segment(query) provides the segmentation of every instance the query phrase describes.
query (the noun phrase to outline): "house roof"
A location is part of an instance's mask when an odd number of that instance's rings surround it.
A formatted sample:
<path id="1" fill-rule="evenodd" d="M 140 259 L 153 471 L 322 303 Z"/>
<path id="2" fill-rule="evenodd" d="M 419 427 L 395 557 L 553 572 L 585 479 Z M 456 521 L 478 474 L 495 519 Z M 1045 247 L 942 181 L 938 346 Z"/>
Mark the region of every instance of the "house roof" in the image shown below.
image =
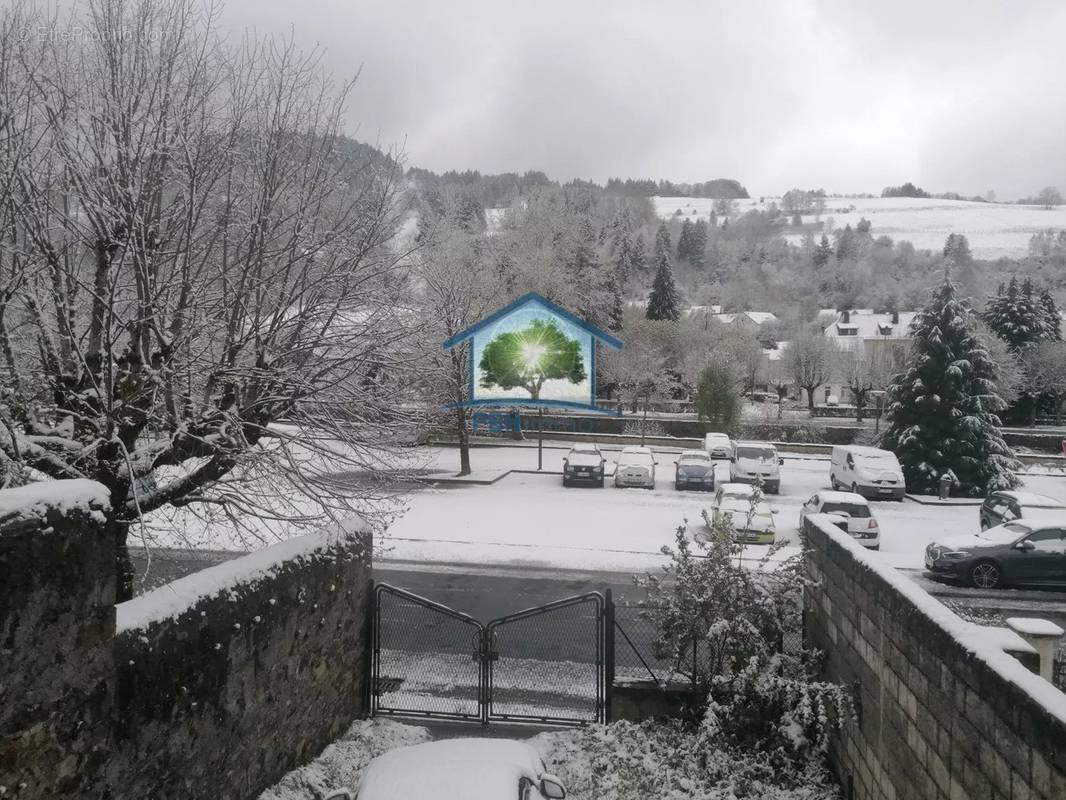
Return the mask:
<path id="1" fill-rule="evenodd" d="M 445 341 L 442 346 L 444 350 L 449 350 L 470 339 L 479 331 L 522 308 L 531 305 L 537 305 L 588 333 L 594 338 L 615 349 L 621 349 L 623 345 L 620 340 L 590 324 L 563 308 L 553 303 L 535 292 L 530 292 Z"/>
<path id="2" fill-rule="evenodd" d="M 900 339 L 910 339 L 909 328 L 916 312 L 898 312 L 898 322 L 893 323 L 891 313 L 876 313 L 868 309 L 848 310 L 848 322 L 842 322 L 843 312 L 837 312 L 835 321 L 827 326 L 824 334 L 829 337 L 846 336 L 850 338 L 877 339 L 891 338 Z"/>
<path id="3" fill-rule="evenodd" d="M 770 312 L 745 311 L 737 313 L 719 313 L 713 314 L 713 317 L 724 324 L 732 324 L 740 318 L 745 317 L 756 325 L 761 325 L 778 319 L 776 315 Z"/>

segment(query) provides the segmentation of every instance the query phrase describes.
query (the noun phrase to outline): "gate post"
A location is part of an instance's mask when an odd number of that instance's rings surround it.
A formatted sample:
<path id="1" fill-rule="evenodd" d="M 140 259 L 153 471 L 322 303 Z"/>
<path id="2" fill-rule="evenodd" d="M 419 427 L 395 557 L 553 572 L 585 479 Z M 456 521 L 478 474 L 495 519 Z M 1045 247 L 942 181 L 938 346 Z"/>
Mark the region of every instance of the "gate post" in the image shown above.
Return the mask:
<path id="1" fill-rule="evenodd" d="M 604 629 L 603 636 L 605 656 L 604 681 L 604 697 L 603 722 L 608 723 L 612 721 L 612 705 L 613 685 L 615 674 L 615 609 L 611 588 L 606 588 L 605 593 L 605 598 L 603 614 L 603 621 Z"/>
<path id="2" fill-rule="evenodd" d="M 364 706 L 363 713 L 364 717 L 372 717 L 374 712 L 373 703 L 376 661 L 375 657 L 377 638 L 375 581 L 370 579 L 367 586 L 363 641 L 364 645 L 363 660 L 363 700 Z"/>

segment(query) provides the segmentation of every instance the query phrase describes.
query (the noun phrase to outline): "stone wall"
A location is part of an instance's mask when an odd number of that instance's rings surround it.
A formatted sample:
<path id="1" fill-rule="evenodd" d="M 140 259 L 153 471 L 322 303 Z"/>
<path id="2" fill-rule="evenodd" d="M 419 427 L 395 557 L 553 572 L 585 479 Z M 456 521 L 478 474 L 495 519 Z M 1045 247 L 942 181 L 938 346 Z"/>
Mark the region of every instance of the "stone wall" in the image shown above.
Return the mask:
<path id="1" fill-rule="evenodd" d="M 112 644 L 115 630 L 115 584 L 114 549 L 102 526 L 109 507 L 107 490 L 92 481 L 65 481 L 62 498 L 50 498 L 36 487 L 0 491 L 0 795 L 3 799 L 85 797 L 108 759 L 108 720 L 114 677 Z"/>
<path id="2" fill-rule="evenodd" d="M 805 628 L 809 642 L 826 653 L 825 678 L 854 687 L 859 718 L 832 742 L 831 759 L 843 785 L 858 800 L 899 798 L 931 800 L 1058 800 L 1066 797 L 1066 697 L 997 647 L 993 637 L 957 617 L 908 579 L 884 565 L 877 553 L 868 553 L 824 519 L 813 517 L 807 570 L 822 586 L 807 595 Z"/>
<path id="3" fill-rule="evenodd" d="M 202 571 L 115 607 L 114 546 L 101 534 L 106 504 L 86 502 L 5 519 L 4 509 L 13 505 L 10 491 L 0 494 L 0 798 L 11 800 L 66 797 L 117 800 L 250 800 L 294 767 L 313 758 L 364 712 L 371 541 L 361 523 L 300 537 Z"/>

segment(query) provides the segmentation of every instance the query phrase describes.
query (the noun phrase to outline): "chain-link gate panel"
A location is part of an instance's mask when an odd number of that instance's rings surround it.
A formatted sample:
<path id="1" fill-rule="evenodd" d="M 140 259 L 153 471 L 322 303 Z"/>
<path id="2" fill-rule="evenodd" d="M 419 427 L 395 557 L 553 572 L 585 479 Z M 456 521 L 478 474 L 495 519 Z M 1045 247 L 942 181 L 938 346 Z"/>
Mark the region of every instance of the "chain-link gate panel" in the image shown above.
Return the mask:
<path id="1" fill-rule="evenodd" d="M 483 719 L 482 700 L 484 693 L 482 661 L 483 626 L 475 619 L 417 595 L 386 585 L 377 585 L 375 592 L 371 713 L 470 720 Z"/>
<path id="2" fill-rule="evenodd" d="M 604 599 L 599 593 L 590 593 L 513 614 L 490 622 L 485 628 L 490 651 L 487 656 L 488 678 L 487 719 L 492 720 L 515 720 L 577 724 L 605 721 Z"/>

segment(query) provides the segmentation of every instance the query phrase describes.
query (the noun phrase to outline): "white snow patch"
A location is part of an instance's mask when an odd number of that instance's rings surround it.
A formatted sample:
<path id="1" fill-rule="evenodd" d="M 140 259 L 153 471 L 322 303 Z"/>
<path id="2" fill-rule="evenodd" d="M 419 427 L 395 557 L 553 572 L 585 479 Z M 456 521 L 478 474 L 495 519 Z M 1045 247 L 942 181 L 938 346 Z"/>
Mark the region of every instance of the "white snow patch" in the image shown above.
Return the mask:
<path id="1" fill-rule="evenodd" d="M 0 491 L 0 521 L 9 521 L 15 519 L 44 519 L 49 511 L 53 510 L 65 515 L 77 510 L 87 514 L 100 523 L 105 521 L 104 511 L 110 509 L 110 496 L 108 490 L 100 483 L 86 479 L 72 479 L 59 481 L 43 481 Z"/>
<path id="2" fill-rule="evenodd" d="M 269 547 L 191 574 L 116 606 L 116 627 L 118 632 L 145 628 L 155 622 L 178 616 L 192 609 L 202 600 L 228 594 L 234 599 L 233 592 L 236 587 L 255 583 L 276 574 L 282 565 L 290 561 L 309 558 L 326 552 L 335 545 L 350 538 L 352 534 L 366 530 L 365 522 L 358 518 L 353 518 L 340 525 L 278 543 Z"/>
<path id="3" fill-rule="evenodd" d="M 1041 619 L 1011 617 L 1006 620 L 1008 627 L 1019 634 L 1037 637 L 1061 637 L 1066 633 L 1062 628 L 1049 620 Z"/>
<path id="4" fill-rule="evenodd" d="M 984 662 L 1004 680 L 1013 683 L 1061 724 L 1066 726 L 1066 696 L 1053 685 L 1031 672 L 1016 659 L 1002 650 L 996 638 L 988 635 L 988 629 L 965 621 L 905 576 L 885 563 L 878 554 L 869 552 L 833 525 L 828 515 L 816 514 L 808 517 L 824 533 L 850 553 L 857 562 L 878 576 L 916 606 L 919 611 L 944 630 L 968 652 Z"/>

